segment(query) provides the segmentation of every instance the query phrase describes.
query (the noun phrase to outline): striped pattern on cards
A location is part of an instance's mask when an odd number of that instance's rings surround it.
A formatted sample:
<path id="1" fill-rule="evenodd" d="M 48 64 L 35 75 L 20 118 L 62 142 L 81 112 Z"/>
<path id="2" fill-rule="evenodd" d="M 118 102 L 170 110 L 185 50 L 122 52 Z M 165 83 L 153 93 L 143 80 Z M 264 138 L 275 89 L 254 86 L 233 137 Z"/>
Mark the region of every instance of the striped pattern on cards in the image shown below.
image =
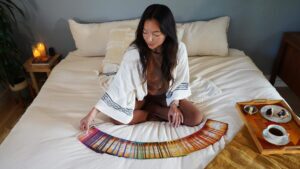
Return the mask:
<path id="1" fill-rule="evenodd" d="M 106 153 L 115 156 L 128 158 L 141 159 L 149 159 L 166 158 L 179 157 L 187 155 L 193 152 L 197 151 L 215 143 L 227 132 L 228 124 L 219 121 L 208 119 L 205 124 L 201 129 L 194 133 L 185 137 L 174 140 L 161 142 L 139 142 L 127 140 L 120 138 L 115 137 L 108 134 L 94 127 L 89 130 L 87 134 L 84 133 L 78 136 L 78 139 L 85 145 L 96 152 L 101 153 Z"/>

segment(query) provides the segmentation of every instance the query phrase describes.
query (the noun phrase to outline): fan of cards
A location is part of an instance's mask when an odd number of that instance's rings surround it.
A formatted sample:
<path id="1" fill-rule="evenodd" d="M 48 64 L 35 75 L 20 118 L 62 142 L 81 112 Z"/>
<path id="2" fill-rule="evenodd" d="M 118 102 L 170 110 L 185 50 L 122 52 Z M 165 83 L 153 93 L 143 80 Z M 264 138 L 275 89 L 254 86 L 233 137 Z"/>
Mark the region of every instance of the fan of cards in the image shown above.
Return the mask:
<path id="1" fill-rule="evenodd" d="M 87 134 L 82 134 L 78 136 L 78 139 L 85 145 L 96 152 L 109 154 L 115 156 L 128 158 L 143 159 L 163 158 L 178 157 L 184 156 L 195 151 L 202 149 L 217 142 L 227 132 L 228 124 L 219 121 L 208 119 L 205 124 L 201 129 L 194 133 L 188 136 L 175 140 L 160 142 L 140 142 L 132 141 L 112 136 L 94 127 L 89 130 Z"/>

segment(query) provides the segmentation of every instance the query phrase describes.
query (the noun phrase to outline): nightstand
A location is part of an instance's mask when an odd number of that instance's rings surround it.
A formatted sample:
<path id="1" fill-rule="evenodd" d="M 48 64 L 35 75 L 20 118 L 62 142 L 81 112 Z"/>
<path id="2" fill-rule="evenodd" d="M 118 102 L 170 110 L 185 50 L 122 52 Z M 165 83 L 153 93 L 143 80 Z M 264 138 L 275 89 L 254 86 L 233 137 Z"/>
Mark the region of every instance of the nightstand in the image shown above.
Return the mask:
<path id="1" fill-rule="evenodd" d="M 60 56 L 61 55 L 57 54 L 53 56 L 52 56 L 49 61 L 48 63 L 34 64 L 32 64 L 32 57 L 31 57 L 25 62 L 23 66 L 24 66 L 25 70 L 29 73 L 31 78 L 32 84 L 36 94 L 39 92 L 39 89 L 37 81 L 35 76 L 34 73 L 41 72 L 46 73 L 48 77 L 52 69 L 60 60 Z"/>
<path id="2" fill-rule="evenodd" d="M 296 95 L 300 97 L 300 66 L 300 32 L 285 32 L 283 36 L 276 60 L 273 67 L 272 74 L 270 79 L 270 83 L 274 85 L 276 78 L 277 75 L 283 80 Z"/>

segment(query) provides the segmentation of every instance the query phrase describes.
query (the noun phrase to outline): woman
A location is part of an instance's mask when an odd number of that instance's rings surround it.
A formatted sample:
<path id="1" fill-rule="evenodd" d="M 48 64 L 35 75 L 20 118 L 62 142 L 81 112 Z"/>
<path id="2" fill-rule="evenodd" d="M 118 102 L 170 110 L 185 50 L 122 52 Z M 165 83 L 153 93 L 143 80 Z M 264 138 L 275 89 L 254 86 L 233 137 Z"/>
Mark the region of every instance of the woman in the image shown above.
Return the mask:
<path id="1" fill-rule="evenodd" d="M 118 71 L 108 89 L 103 96 L 91 111 L 81 120 L 80 125 L 81 130 L 87 130 L 98 112 L 101 112 L 111 117 L 114 124 L 135 124 L 154 119 L 168 121 L 176 128 L 181 124 L 189 126 L 199 125 L 202 120 L 203 116 L 191 102 L 185 99 L 191 94 L 189 86 L 189 72 L 186 48 L 182 42 L 178 43 L 176 32 L 176 24 L 171 10 L 165 5 L 154 4 L 147 7 L 140 20 L 136 33 L 136 38 L 125 53 L 123 60 Z"/>

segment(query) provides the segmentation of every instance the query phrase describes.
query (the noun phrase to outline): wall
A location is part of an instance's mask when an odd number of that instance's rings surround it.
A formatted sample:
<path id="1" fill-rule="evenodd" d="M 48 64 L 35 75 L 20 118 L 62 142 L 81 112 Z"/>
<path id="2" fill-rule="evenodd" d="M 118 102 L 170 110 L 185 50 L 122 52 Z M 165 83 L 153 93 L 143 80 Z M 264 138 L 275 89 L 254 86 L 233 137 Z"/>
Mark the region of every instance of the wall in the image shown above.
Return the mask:
<path id="1" fill-rule="evenodd" d="M 26 56 L 30 55 L 31 44 L 38 41 L 44 41 L 49 46 L 54 46 L 57 51 L 65 55 L 70 51 L 76 49 L 68 27 L 67 20 L 71 18 L 83 22 L 101 22 L 126 19 L 138 18 L 149 4 L 156 3 L 160 3 L 168 5 L 173 12 L 177 22 L 183 22 L 199 20 L 206 20 L 217 17 L 226 15 L 231 17 L 231 21 L 228 36 L 229 44 L 231 48 L 236 48 L 242 50 L 253 59 L 258 66 L 264 73 L 269 74 L 280 43 L 282 33 L 286 31 L 300 31 L 300 14 L 299 10 L 300 4 L 299 0 L 223 0 L 162 0 L 164 1 L 150 0 L 145 1 L 137 0 L 76 0 L 24 0 L 20 2 L 20 0 L 15 0 L 25 9 L 26 17 L 21 25 L 22 33 L 18 34 L 18 41 L 22 49 L 26 54 Z"/>

